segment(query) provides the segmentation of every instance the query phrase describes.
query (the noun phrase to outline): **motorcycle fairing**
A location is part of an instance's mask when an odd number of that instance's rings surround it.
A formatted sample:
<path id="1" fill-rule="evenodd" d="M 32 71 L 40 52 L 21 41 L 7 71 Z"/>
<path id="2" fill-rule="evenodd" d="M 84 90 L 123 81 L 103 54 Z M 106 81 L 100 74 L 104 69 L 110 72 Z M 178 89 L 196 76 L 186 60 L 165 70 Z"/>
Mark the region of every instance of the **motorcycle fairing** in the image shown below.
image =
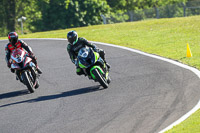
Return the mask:
<path id="1" fill-rule="evenodd" d="M 14 69 L 20 69 L 19 65 L 13 63 L 12 65 L 11 63 L 11 68 Z"/>
<path id="2" fill-rule="evenodd" d="M 11 56 L 11 57 L 15 62 L 20 63 L 22 62 L 26 53 L 26 52 L 20 49 L 18 49 L 14 50 L 14 51 Z"/>
<path id="3" fill-rule="evenodd" d="M 29 65 L 32 59 L 30 57 L 29 58 L 27 53 L 26 55 L 26 52 L 22 49 L 18 48 L 16 49 L 15 49 L 11 55 L 11 59 L 13 60 L 12 63 L 11 68 L 16 69 L 21 69 L 26 67 L 27 65 L 28 63 Z"/>
<path id="4" fill-rule="evenodd" d="M 32 62 L 30 61 L 33 60 L 29 57 L 26 57 L 26 60 L 22 62 L 25 62 L 22 64 L 23 66 L 18 65 L 22 63 L 16 63 L 16 62 L 11 64 L 11 68 L 14 69 L 21 69 L 26 67 L 28 65 L 32 67 L 35 67 L 35 64 Z M 23 68 L 21 68 L 21 67 L 22 67 Z"/>
<path id="5" fill-rule="evenodd" d="M 89 76 L 90 74 L 95 81 L 96 79 L 96 78 L 94 74 L 93 75 L 93 70 L 96 69 L 97 69 L 102 76 L 105 77 L 106 81 L 108 78 L 108 72 L 106 68 L 106 65 L 103 59 L 101 58 L 99 53 L 94 51 L 91 48 L 85 47 L 81 49 L 80 48 L 78 55 L 77 60 L 78 58 L 78 61 L 79 67 L 83 68 L 84 72 L 88 74 Z"/>
<path id="6" fill-rule="evenodd" d="M 87 68 L 94 64 L 97 60 L 99 58 L 99 54 L 95 52 L 92 51 L 91 48 L 83 48 L 79 51 L 78 56 L 78 63 L 81 68 Z"/>
<path id="7" fill-rule="evenodd" d="M 98 60 L 100 55 L 98 54 L 100 53 L 94 52 L 95 58 L 95 62 Z"/>
<path id="8" fill-rule="evenodd" d="M 30 62 L 31 62 L 32 59 L 30 57 L 26 57 L 26 59 L 24 63 L 24 67 Z"/>
<path id="9" fill-rule="evenodd" d="M 34 63 L 32 62 L 29 63 L 30 67 L 36 67 Z"/>

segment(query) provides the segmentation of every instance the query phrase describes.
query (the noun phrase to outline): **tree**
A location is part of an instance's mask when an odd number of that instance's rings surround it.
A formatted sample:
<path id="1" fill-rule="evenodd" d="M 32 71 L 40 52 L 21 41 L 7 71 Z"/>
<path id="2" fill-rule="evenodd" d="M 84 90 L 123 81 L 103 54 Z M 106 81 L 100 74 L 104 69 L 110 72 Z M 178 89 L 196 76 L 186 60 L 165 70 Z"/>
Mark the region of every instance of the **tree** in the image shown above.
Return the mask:
<path id="1" fill-rule="evenodd" d="M 15 11 L 16 7 L 15 9 L 16 5 L 15 0 L 10 0 L 5 2 L 6 16 L 7 27 L 8 31 L 15 31 L 15 20 L 16 16 Z"/>
<path id="2" fill-rule="evenodd" d="M 112 11 L 119 10 L 124 10 L 126 6 L 127 2 L 126 0 L 107 0 L 108 5 L 112 8 Z"/>
<path id="3" fill-rule="evenodd" d="M 109 12 L 110 7 L 107 4 L 106 0 L 89 0 L 85 1 L 81 0 L 42 0 L 37 3 L 42 14 L 42 18 L 40 22 L 39 21 L 40 25 L 36 25 L 38 29 L 45 30 L 50 30 L 67 28 L 84 26 L 97 24 L 101 24 L 102 22 L 100 15 Z"/>
<path id="4" fill-rule="evenodd" d="M 108 3 L 112 9 L 117 10 L 125 10 L 123 11 L 134 10 L 143 9 L 162 6 L 169 4 L 173 4 L 182 2 L 186 2 L 188 0 L 163 0 L 165 1 L 159 0 L 107 0 Z"/>
<path id="5" fill-rule="evenodd" d="M 15 11 L 15 0 L 11 0 L 9 1 L 5 0 L 1 0 L 0 3 L 0 19 L 1 17 L 0 22 L 1 27 L 0 30 L 1 34 L 0 32 L 1 37 L 3 35 L 7 35 L 7 32 L 11 31 L 15 31 L 15 14 L 16 16 Z"/>
<path id="6" fill-rule="evenodd" d="M 0 10 L 1 8 L 0 13 L 0 19 L 1 17 L 0 22 L 0 26 L 1 24 L 0 29 L 0 36 L 2 36 L 6 34 L 7 28 L 6 19 L 6 15 L 5 4 L 6 0 L 1 0 L 0 3 Z"/>
<path id="7" fill-rule="evenodd" d="M 69 28 L 75 27 L 86 26 L 91 25 L 102 24 L 101 14 L 105 15 L 114 14 L 114 19 L 118 21 L 128 21 L 131 17 L 127 15 L 120 16 L 117 14 L 122 14 L 134 12 L 135 17 L 140 11 L 142 9 L 161 7 L 165 5 L 177 3 L 191 1 L 195 0 L 163 0 L 165 1 L 157 0 L 83 0 L 24 0 L 0 0 L 0 26 L 1 24 L 0 31 L 0 36 L 7 35 L 8 32 L 13 31 L 20 30 L 20 24 L 17 24 L 16 20 L 22 16 L 25 16 L 27 19 L 24 24 L 25 33 L 26 32 L 44 31 L 51 30 Z M 198 12 L 197 8 L 196 10 L 191 10 L 190 13 L 191 14 Z M 176 10 L 170 11 L 175 12 Z M 143 17 L 140 18 L 143 19 Z"/>

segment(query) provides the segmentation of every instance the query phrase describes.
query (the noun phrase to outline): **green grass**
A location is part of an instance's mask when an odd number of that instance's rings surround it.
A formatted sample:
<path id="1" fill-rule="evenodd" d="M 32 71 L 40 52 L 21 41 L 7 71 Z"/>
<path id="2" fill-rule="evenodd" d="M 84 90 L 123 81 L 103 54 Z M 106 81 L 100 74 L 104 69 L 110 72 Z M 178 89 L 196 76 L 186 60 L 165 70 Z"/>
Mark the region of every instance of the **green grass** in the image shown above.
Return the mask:
<path id="1" fill-rule="evenodd" d="M 164 133 L 199 133 L 200 131 L 200 110 L 199 110 L 196 112 L 186 120 L 180 124 L 174 127 L 172 127 L 174 128 Z"/>
<path id="2" fill-rule="evenodd" d="M 175 60 L 188 65 L 195 67 L 200 70 L 200 38 L 199 40 L 200 34 L 200 16 L 195 16 L 191 17 L 180 18 L 164 19 L 158 19 L 136 22 L 125 23 L 102 25 L 92 26 L 86 27 L 76 28 L 72 29 L 78 31 L 79 36 L 84 37 L 89 40 L 114 44 L 132 48 L 140 50 L 145 52 L 154 54 L 158 55 Z M 198 111 L 187 120 L 181 124 L 169 131 L 171 132 L 200 132 L 200 122 L 199 118 L 200 114 L 200 111 Z M 24 35 L 18 36 L 21 38 L 65 38 L 68 31 L 73 30 L 71 29 L 66 29 L 64 30 L 60 30 L 45 32 L 35 33 Z M 189 42 L 190 47 L 193 57 L 189 58 L 186 57 L 186 46 Z M 5 36 L 0 39 L 7 39 Z"/>
<path id="3" fill-rule="evenodd" d="M 200 69 L 200 38 L 199 40 L 200 34 L 200 16 L 195 16 L 193 17 L 180 18 L 164 19 L 158 19 L 145 21 L 125 23 L 102 25 L 93 26 L 78 28 L 73 28 L 78 32 L 80 36 L 84 37 L 89 40 L 115 44 L 124 46 L 136 49 L 150 53 L 155 54 L 172 59 L 173 59 L 197 68 Z M 65 38 L 68 31 L 73 29 L 66 29 L 64 30 L 59 30 L 47 32 L 42 32 L 18 36 L 21 38 Z M 190 47 L 193 57 L 191 58 L 186 58 L 186 44 L 189 43 Z M 0 39 L 6 39 L 5 37 Z"/>

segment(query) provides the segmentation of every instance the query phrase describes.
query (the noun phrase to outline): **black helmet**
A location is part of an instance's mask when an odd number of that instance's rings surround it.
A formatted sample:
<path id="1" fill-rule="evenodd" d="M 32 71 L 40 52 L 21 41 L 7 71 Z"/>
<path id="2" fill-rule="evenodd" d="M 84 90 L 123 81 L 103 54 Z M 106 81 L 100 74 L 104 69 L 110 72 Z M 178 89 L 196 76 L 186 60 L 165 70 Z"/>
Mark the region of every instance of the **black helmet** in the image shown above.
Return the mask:
<path id="1" fill-rule="evenodd" d="M 8 35 L 9 42 L 10 42 L 14 47 L 17 42 L 18 40 L 18 34 L 15 32 L 10 32 Z"/>
<path id="2" fill-rule="evenodd" d="M 76 31 L 70 31 L 69 33 L 68 31 L 67 38 L 69 43 L 73 45 L 78 41 L 78 35 Z"/>

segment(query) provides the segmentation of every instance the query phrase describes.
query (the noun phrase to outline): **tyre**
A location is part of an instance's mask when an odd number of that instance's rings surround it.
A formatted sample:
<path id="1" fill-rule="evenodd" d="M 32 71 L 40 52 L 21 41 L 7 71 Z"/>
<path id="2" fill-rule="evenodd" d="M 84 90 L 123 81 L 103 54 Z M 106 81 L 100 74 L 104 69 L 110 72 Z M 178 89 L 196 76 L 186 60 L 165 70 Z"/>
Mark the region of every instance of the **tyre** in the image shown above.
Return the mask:
<path id="1" fill-rule="evenodd" d="M 30 69 L 31 71 L 32 72 L 27 74 L 31 77 L 31 81 L 35 83 L 34 86 L 35 89 L 39 88 L 39 81 L 37 77 L 37 74 L 35 73 L 39 73 L 35 71 L 37 71 L 35 67 L 33 67 Z M 31 74 L 33 75 L 30 75 Z"/>
<path id="2" fill-rule="evenodd" d="M 35 88 L 36 90 L 39 86 L 39 81 L 37 80 L 36 83 Z"/>
<path id="3" fill-rule="evenodd" d="M 99 69 L 94 69 L 92 72 L 96 78 L 96 79 L 104 88 L 108 88 L 108 83 L 107 83 L 105 78 L 102 76 L 98 70 Z"/>
<path id="4" fill-rule="evenodd" d="M 108 75 L 107 83 L 110 84 L 111 80 L 111 79 Z"/>
<path id="5" fill-rule="evenodd" d="M 22 74 L 24 84 L 25 84 L 30 92 L 33 93 L 35 90 L 33 86 L 33 83 L 30 76 L 29 75 L 27 71 L 24 71 Z"/>

